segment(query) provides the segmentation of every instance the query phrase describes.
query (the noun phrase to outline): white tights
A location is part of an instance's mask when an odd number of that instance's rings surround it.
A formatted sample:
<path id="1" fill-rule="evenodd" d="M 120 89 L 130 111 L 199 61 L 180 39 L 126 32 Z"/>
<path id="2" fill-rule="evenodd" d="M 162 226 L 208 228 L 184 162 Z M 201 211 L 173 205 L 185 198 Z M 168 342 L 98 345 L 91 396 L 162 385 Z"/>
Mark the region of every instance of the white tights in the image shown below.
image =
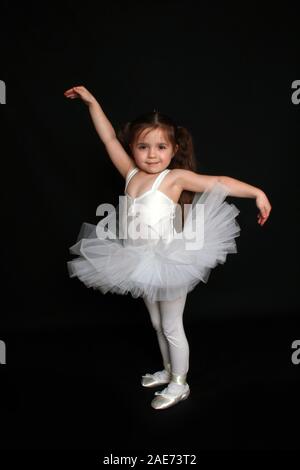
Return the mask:
<path id="1" fill-rule="evenodd" d="M 150 302 L 148 298 L 144 298 L 144 301 L 149 312 L 152 324 L 156 332 L 164 366 L 166 368 L 168 363 L 171 364 L 171 371 L 176 374 L 183 375 L 187 374 L 189 367 L 189 345 L 185 333 L 183 325 L 183 314 L 187 295 L 184 296 L 172 301 L 160 301 Z"/>

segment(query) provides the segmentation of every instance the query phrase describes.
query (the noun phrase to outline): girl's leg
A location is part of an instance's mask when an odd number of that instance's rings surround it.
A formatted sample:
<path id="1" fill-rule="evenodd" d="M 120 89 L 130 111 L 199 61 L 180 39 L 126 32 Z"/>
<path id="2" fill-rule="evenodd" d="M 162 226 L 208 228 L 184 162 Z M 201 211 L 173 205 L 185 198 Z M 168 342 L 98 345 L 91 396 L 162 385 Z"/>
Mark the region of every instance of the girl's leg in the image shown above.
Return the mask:
<path id="1" fill-rule="evenodd" d="M 172 374 L 171 380 L 166 388 L 159 392 L 155 392 L 155 396 L 150 405 L 156 409 L 164 409 L 174 405 L 179 402 L 189 397 L 190 389 L 186 381 L 186 377 L 189 366 L 189 347 L 183 326 L 183 313 L 187 295 L 172 301 L 159 301 L 162 324 L 162 328 L 169 344 Z"/>
<path id="2" fill-rule="evenodd" d="M 165 370 L 170 371 L 170 360 L 169 345 L 162 328 L 161 317 L 159 306 L 159 301 L 151 302 L 145 296 L 144 301 L 146 306 L 149 312 L 152 325 L 156 331 L 160 350 L 161 352 L 163 363 Z"/>
<path id="3" fill-rule="evenodd" d="M 184 296 L 172 301 L 159 301 L 161 315 L 162 327 L 164 334 L 168 341 L 171 361 L 172 379 L 174 381 L 184 381 L 189 368 L 189 345 L 185 333 L 183 325 L 183 314 L 187 295 Z"/>

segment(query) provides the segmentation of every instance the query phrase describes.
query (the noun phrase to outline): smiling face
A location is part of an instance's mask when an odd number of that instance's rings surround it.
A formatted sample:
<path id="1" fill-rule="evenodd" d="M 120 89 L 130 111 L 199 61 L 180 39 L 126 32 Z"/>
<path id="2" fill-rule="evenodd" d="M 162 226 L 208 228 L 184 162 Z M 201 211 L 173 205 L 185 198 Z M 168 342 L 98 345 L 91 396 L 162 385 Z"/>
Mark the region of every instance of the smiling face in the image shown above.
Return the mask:
<path id="1" fill-rule="evenodd" d="M 136 165 L 143 171 L 150 173 L 158 173 L 167 168 L 172 158 L 178 149 L 178 144 L 174 149 L 172 145 L 163 129 L 159 128 L 150 130 L 148 128 L 143 130 L 138 137 L 130 146 Z"/>

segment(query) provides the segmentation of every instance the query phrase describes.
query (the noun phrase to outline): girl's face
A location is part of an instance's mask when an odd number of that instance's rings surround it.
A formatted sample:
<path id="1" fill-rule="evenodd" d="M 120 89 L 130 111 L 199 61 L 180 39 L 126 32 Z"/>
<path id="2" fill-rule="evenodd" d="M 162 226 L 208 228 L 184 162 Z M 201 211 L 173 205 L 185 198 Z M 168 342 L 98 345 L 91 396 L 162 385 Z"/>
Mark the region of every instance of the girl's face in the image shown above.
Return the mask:
<path id="1" fill-rule="evenodd" d="M 177 144 L 174 150 L 165 133 L 161 128 L 151 129 L 153 130 L 146 129 L 140 134 L 133 144 L 130 144 L 133 156 L 137 166 L 142 170 L 148 173 L 158 173 L 167 168 L 178 148 Z"/>

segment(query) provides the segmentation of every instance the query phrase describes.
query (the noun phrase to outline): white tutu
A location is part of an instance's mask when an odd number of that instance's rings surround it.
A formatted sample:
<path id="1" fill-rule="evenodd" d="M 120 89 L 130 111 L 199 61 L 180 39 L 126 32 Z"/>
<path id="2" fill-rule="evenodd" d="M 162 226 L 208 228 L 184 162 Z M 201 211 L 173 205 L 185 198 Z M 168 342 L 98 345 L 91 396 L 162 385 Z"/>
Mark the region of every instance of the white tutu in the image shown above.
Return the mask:
<path id="1" fill-rule="evenodd" d="M 235 219 L 239 212 L 235 205 L 224 202 L 228 192 L 227 187 L 217 182 L 211 190 L 195 194 L 193 201 L 184 223 L 184 231 L 177 233 L 178 237 L 160 238 L 153 241 L 125 239 L 120 236 L 120 228 L 123 228 L 124 217 L 128 219 L 128 207 L 121 208 L 119 204 L 117 213 L 120 217 L 121 224 L 117 224 L 115 232 L 107 238 L 99 237 L 96 224 L 83 223 L 76 242 L 70 249 L 71 253 L 79 256 L 67 263 L 70 277 L 77 277 L 88 287 L 99 289 L 102 293 L 131 294 L 134 298 L 147 296 L 150 301 L 163 300 L 173 300 L 191 291 L 201 281 L 207 283 L 210 272 L 217 264 L 225 262 L 227 254 L 237 252 L 236 244 L 234 238 L 240 235 L 240 227 Z M 155 193 L 159 200 L 159 210 L 166 203 L 172 201 L 159 191 Z M 176 222 L 176 217 L 167 218 L 165 212 L 164 217 L 156 217 L 156 225 L 152 223 L 156 228 L 163 221 Z M 141 201 L 155 200 L 150 190 Z M 152 210 L 152 215 L 157 215 L 157 210 Z M 199 220 L 199 213 L 205 216 Z M 135 199 L 129 207 L 134 207 Z"/>

